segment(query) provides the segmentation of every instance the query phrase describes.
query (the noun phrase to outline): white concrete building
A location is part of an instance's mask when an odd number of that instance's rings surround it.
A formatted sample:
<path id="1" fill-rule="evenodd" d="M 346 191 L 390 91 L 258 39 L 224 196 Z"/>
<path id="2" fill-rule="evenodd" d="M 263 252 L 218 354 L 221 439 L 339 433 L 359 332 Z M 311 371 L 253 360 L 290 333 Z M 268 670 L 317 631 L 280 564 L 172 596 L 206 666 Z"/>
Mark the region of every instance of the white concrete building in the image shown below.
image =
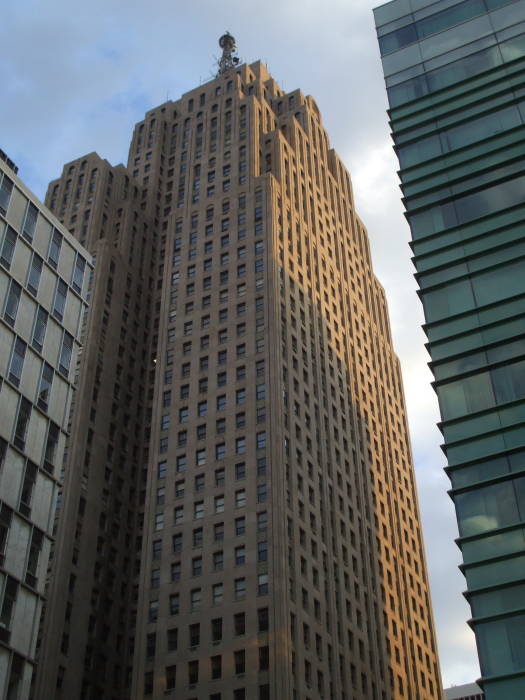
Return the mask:
<path id="1" fill-rule="evenodd" d="M 86 299 L 91 267 L 89 254 L 23 184 L 6 163 L 0 160 L 0 699 L 13 698 L 24 700 L 29 694 L 40 616 L 44 599 L 46 572 L 52 544 L 53 524 L 72 397 L 81 328 L 87 305 Z"/>

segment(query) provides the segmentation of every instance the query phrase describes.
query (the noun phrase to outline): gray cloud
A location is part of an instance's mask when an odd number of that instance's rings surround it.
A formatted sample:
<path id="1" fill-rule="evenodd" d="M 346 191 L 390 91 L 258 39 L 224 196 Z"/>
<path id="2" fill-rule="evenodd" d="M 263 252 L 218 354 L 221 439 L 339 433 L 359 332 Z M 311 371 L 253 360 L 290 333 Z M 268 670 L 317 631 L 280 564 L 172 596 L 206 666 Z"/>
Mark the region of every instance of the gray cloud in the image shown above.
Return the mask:
<path id="1" fill-rule="evenodd" d="M 114 163 L 126 161 L 131 130 L 146 110 L 211 78 L 218 36 L 227 28 L 236 36 L 240 54 L 247 62 L 262 58 L 285 90 L 299 88 L 316 98 L 332 143 L 352 172 L 357 209 L 368 227 L 376 271 L 388 294 L 395 345 L 402 362 L 411 429 L 443 674 L 446 685 L 474 680 L 479 673 L 472 633 L 464 621 L 471 615 L 461 593 L 466 584 L 457 569 L 459 554 L 453 540 L 457 533 L 452 505 L 445 491 L 450 486 L 443 472 L 444 459 L 439 446 L 442 439 L 435 425 L 438 418 L 437 403 L 430 382 L 420 308 L 408 249 L 409 231 L 403 216 L 396 174 L 397 164 L 391 147 L 386 112 L 387 105 L 373 23 L 372 0 L 326 0 L 269 0 L 265 3 L 199 0 L 191 4 L 162 0 L 93 0 L 87 4 L 50 0 L 43 5 L 33 0 L 19 0 L 4 7 L 0 35 L 3 57 L 0 74 L 3 91 L 0 146 L 19 164 L 22 177 L 41 198 L 49 181 L 60 173 L 63 163 L 93 150 Z"/>

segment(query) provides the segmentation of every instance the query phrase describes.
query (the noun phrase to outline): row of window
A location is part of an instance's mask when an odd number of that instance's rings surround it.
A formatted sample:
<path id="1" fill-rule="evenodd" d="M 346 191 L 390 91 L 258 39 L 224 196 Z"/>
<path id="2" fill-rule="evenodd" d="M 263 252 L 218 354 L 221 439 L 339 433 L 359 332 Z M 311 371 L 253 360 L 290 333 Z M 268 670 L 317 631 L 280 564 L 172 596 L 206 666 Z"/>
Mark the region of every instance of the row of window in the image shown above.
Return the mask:
<path id="1" fill-rule="evenodd" d="M 0 263 L 9 271 L 12 262 L 18 237 L 16 232 L 10 225 L 5 225 L 4 235 L 0 247 Z M 33 252 L 27 275 L 26 286 L 32 294 L 36 296 L 44 261 L 37 253 Z M 63 238 L 61 233 L 57 229 L 53 229 L 53 233 L 50 242 L 47 257 L 47 262 L 53 269 L 57 270 Z M 86 265 L 86 260 L 77 252 L 72 273 L 71 285 L 77 293 L 81 293 Z M 32 236 L 27 235 L 24 222 L 23 235 L 31 242 Z M 67 284 L 59 277 L 57 284 L 61 284 L 67 289 Z M 28 207 L 33 206 L 30 202 Z"/>
<path id="2" fill-rule="evenodd" d="M 224 550 L 218 550 L 213 552 L 210 558 L 210 573 L 224 571 Z M 236 567 L 242 567 L 246 562 L 246 550 L 245 545 L 240 545 L 234 548 L 234 563 Z M 173 561 L 170 567 L 170 583 L 176 583 L 181 580 L 182 566 L 181 561 Z M 268 561 L 268 541 L 257 541 L 257 562 L 262 563 Z M 194 557 L 191 561 L 191 576 L 195 578 L 203 575 L 203 557 Z M 156 589 L 160 587 L 161 581 L 161 576 L 160 569 L 156 568 L 151 570 L 150 583 L 151 589 Z M 214 604 L 222 603 L 223 592 L 223 588 L 222 584 L 218 584 L 213 588 L 212 595 Z"/>
<path id="3" fill-rule="evenodd" d="M 210 680 L 219 680 L 223 677 L 222 670 L 222 655 L 210 656 L 209 663 L 209 676 Z M 199 660 L 194 660 L 187 663 L 187 681 L 189 685 L 196 685 L 199 681 L 199 663 L 202 670 L 203 662 Z M 244 674 L 246 670 L 246 654 L 244 649 L 233 652 L 233 658 L 234 666 L 236 675 Z M 258 649 L 258 668 L 259 672 L 269 671 L 269 646 L 260 646 Z M 174 689 L 176 685 L 177 675 L 177 665 L 171 665 L 166 667 L 165 671 L 166 675 L 166 690 Z M 220 693 L 215 693 L 209 696 L 213 700 L 218 696 L 220 697 Z M 246 695 L 234 695 L 234 700 L 240 697 L 246 698 Z M 231 664 L 228 663 L 224 665 L 229 668 Z"/>
<path id="4" fill-rule="evenodd" d="M 212 541 L 215 543 L 224 541 L 225 533 L 225 527 L 224 522 L 214 523 L 210 531 L 212 535 Z M 242 537 L 246 535 L 246 516 L 235 517 L 233 525 L 233 534 L 237 537 Z M 193 530 L 191 536 L 192 549 L 198 549 L 203 547 L 204 541 L 204 528 L 198 527 Z M 265 533 L 268 528 L 268 515 L 267 511 L 261 511 L 256 513 L 256 531 L 259 533 Z M 179 553 L 183 551 L 183 533 L 177 533 L 172 536 L 172 553 Z M 162 539 L 153 540 L 152 547 L 152 559 L 157 560 L 161 558 L 162 554 Z M 173 577 L 173 574 L 176 573 L 177 563 L 175 562 L 172 567 L 172 580 L 179 580 Z"/>
<path id="5" fill-rule="evenodd" d="M 223 488 L 226 483 L 226 470 L 224 466 L 218 469 L 215 469 L 213 477 L 213 486 L 216 488 Z M 235 481 L 243 481 L 246 477 L 246 462 L 239 462 L 234 465 L 234 473 Z M 199 493 L 205 490 L 205 474 L 202 473 L 195 476 L 193 482 L 193 493 Z M 267 466 L 266 457 L 264 456 L 256 459 L 256 474 L 258 478 L 264 477 L 267 472 Z M 174 489 L 174 498 L 179 499 L 184 497 L 186 483 L 184 478 L 175 480 Z M 166 497 L 166 485 L 157 486 L 157 494 L 156 501 L 157 505 L 164 505 Z M 158 467 L 158 478 L 163 479 L 167 476 L 167 463 L 160 463 Z M 264 489 L 261 489 L 260 496 L 258 492 L 258 500 L 263 498 Z"/>
<path id="6" fill-rule="evenodd" d="M 200 610 L 204 604 L 205 607 L 222 605 L 224 601 L 224 583 L 211 584 L 211 597 L 209 602 L 204 603 L 201 588 L 194 588 L 189 593 L 189 603 L 187 611 L 192 612 Z M 240 577 L 233 580 L 232 594 L 234 601 L 244 600 L 247 596 L 247 579 L 244 577 Z M 269 592 L 269 577 L 268 573 L 259 573 L 257 577 L 256 589 L 255 591 L 257 596 L 266 596 Z M 171 593 L 168 597 L 168 613 L 170 616 L 179 615 L 181 612 L 181 597 L 179 593 Z M 155 623 L 159 618 L 160 601 L 157 599 L 149 601 L 148 612 L 148 623 Z"/>
<path id="7" fill-rule="evenodd" d="M 36 308 L 31 337 L 31 347 L 40 354 L 43 348 L 49 315 L 39 304 Z M 11 279 L 2 316 L 11 326 L 15 325 L 22 289 L 17 282 Z M 73 336 L 64 330 L 58 358 L 59 372 L 67 377 L 69 372 L 73 348 Z M 26 345 L 22 340 L 16 339 L 11 361 L 14 373 L 14 381 L 20 378 Z M 49 377 L 49 369 L 47 373 Z"/>

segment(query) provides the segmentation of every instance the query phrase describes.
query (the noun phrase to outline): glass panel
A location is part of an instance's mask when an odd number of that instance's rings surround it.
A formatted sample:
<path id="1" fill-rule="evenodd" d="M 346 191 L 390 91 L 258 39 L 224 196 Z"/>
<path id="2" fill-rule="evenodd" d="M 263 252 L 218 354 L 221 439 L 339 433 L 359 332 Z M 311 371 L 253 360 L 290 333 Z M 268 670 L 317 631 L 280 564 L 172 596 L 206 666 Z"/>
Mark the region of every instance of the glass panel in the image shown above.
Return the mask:
<path id="1" fill-rule="evenodd" d="M 522 669 L 525 665 L 525 614 L 520 614 L 509 618 L 476 625 L 476 633 L 480 657 L 480 665 L 483 675 L 493 675 L 509 673 Z"/>
<path id="2" fill-rule="evenodd" d="M 465 414 L 479 411 L 494 405 L 495 401 L 494 397 L 494 393 L 489 372 L 484 372 L 443 385 L 437 388 L 437 392 L 440 403 L 441 411 L 443 420 L 449 420 Z"/>
<path id="3" fill-rule="evenodd" d="M 456 506 L 458 525 L 461 536 L 470 536 L 489 530 L 504 527 L 520 520 L 518 497 L 518 490 L 523 493 L 525 477 L 517 479 L 494 484 L 461 494 L 455 494 L 453 498 Z"/>

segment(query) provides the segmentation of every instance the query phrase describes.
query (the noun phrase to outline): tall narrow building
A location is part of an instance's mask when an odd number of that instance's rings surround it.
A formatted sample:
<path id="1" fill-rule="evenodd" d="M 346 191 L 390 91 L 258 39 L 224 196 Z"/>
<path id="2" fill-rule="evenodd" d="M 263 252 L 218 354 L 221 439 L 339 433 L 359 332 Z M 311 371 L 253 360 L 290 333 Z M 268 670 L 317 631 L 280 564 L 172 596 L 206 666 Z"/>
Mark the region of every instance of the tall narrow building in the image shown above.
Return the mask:
<path id="1" fill-rule="evenodd" d="M 148 112 L 134 130 L 126 172 L 92 155 L 67 165 L 60 180 L 49 185 L 48 203 L 96 256 L 90 326 L 80 381 L 82 401 L 76 404 L 47 607 L 42 632 L 35 698 L 138 699 L 174 697 L 192 700 L 438 699 L 442 695 L 399 364 L 392 347 L 384 292 L 372 271 L 367 233 L 355 211 L 349 175 L 330 145 L 314 100 L 297 90 L 285 95 L 260 62 L 238 66 L 232 36 L 221 37 L 223 53 L 217 78 Z M 98 168 L 98 186 L 76 194 L 85 161 L 83 188 Z M 134 579 L 132 560 L 141 553 L 140 576 Z M 107 301 L 109 278 L 113 278 L 111 305 Z M 117 194 L 117 179 L 129 195 Z M 113 173 L 113 196 L 107 193 Z"/>
<path id="2" fill-rule="evenodd" d="M 525 55 L 525 1 L 473 0 L 431 3 L 427 0 L 396 0 L 374 10 L 390 106 L 390 116 L 407 216 L 412 231 L 414 258 L 426 320 L 425 329 L 440 407 L 445 450 L 458 522 L 464 572 L 481 667 L 483 689 L 487 700 L 512 700 L 525 696 L 525 542 L 523 524 L 525 517 L 525 296 L 524 177 L 525 111 L 523 99 Z"/>
<path id="3" fill-rule="evenodd" d="M 232 38 L 222 37 L 224 56 L 216 79 L 150 111 L 134 131 L 128 166 L 158 209 L 163 267 L 159 272 L 158 346 L 145 512 L 132 698 L 168 696 L 217 700 L 348 698 L 441 698 L 440 681 L 399 363 L 393 351 L 384 292 L 373 273 L 366 230 L 355 211 L 349 175 L 330 145 L 315 101 L 298 90 L 285 94 L 260 62 L 236 67 L 232 59 Z"/>

